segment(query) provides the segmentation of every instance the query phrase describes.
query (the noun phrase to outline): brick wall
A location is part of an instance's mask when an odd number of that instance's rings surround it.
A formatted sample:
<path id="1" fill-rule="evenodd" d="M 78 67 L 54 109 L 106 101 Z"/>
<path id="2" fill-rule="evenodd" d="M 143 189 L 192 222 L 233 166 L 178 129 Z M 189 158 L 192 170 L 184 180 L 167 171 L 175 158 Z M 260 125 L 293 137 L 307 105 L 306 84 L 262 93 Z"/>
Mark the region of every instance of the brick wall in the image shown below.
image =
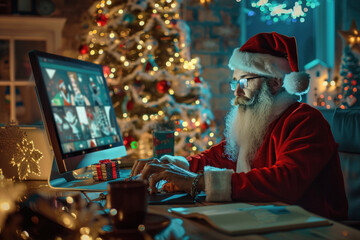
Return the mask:
<path id="1" fill-rule="evenodd" d="M 196 56 L 200 57 L 203 70 L 203 78 L 209 84 L 212 93 L 211 104 L 212 109 L 215 116 L 215 120 L 221 134 L 223 130 L 224 124 L 224 118 L 230 106 L 229 102 L 232 97 L 232 93 L 229 88 L 228 83 L 231 73 L 227 65 L 233 49 L 240 46 L 240 28 L 238 23 L 239 9 L 239 4 L 234 0 L 214 0 L 206 6 L 199 4 L 200 0 L 188 0 L 183 3 L 183 19 L 186 20 L 191 30 L 191 52 L 193 57 Z"/>

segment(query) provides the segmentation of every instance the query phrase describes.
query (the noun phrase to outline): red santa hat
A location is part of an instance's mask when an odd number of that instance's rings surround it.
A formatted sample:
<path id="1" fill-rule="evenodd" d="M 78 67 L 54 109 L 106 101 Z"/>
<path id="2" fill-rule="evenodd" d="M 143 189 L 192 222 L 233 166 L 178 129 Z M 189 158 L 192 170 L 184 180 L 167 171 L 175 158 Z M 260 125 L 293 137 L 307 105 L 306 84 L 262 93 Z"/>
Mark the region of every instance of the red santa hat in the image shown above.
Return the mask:
<path id="1" fill-rule="evenodd" d="M 243 71 L 268 77 L 283 78 L 283 87 L 291 94 L 295 94 L 300 95 L 308 92 L 310 76 L 305 72 L 299 72 L 298 65 L 298 59 L 296 41 L 294 37 L 290 37 L 273 32 L 271 33 L 259 33 L 251 38 L 240 48 L 235 49 L 229 61 L 229 66 L 233 71 L 235 68 Z"/>
<path id="2" fill-rule="evenodd" d="M 60 88 L 64 86 L 65 85 L 63 80 L 61 79 L 60 78 L 58 85 Z"/>

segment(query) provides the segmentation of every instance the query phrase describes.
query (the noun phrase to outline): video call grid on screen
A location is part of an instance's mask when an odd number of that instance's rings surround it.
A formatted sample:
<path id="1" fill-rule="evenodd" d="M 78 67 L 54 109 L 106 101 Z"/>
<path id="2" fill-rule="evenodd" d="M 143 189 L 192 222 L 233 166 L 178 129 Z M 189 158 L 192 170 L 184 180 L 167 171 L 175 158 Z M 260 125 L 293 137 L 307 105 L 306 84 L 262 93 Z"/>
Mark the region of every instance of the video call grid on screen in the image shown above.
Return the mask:
<path id="1" fill-rule="evenodd" d="M 104 80 L 101 73 L 95 69 L 75 63 L 41 57 L 39 57 L 39 63 L 45 84 L 49 100 L 63 154 L 67 154 L 110 144 L 116 143 L 121 141 L 116 122 L 116 119 L 112 110 L 112 103 L 107 91 Z"/>

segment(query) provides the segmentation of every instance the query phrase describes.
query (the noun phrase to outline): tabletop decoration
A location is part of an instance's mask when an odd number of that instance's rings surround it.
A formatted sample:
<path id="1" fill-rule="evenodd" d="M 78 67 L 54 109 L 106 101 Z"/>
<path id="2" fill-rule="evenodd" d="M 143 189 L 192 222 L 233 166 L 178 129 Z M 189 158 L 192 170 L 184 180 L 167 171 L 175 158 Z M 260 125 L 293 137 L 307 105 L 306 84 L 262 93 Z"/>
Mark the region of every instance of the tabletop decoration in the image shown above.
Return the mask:
<path id="1" fill-rule="evenodd" d="M 43 157 L 43 153 L 36 148 L 34 144 L 34 140 L 28 138 L 24 130 L 17 126 L 15 121 L 11 121 L 9 124 L 4 127 L 0 128 L 0 156 L 2 157 L 2 161 L 10 163 L 9 164 L 8 168 L 2 170 L 7 171 L 5 170 L 14 166 L 17 170 L 17 176 L 13 176 L 13 179 L 26 180 L 29 175 L 32 174 L 39 176 L 41 174 L 40 167 L 40 162 Z"/>

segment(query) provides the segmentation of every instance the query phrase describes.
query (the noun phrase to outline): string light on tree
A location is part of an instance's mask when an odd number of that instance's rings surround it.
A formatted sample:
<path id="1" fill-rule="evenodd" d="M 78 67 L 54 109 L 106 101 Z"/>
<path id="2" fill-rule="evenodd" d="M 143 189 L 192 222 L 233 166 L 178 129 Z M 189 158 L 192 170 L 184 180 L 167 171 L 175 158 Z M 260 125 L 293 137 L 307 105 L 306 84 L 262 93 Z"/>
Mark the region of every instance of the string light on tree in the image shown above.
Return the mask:
<path id="1" fill-rule="evenodd" d="M 204 94 L 209 94 L 207 83 L 201 76 L 201 66 L 198 58 L 191 58 L 188 27 L 185 22 L 180 19 L 180 4 L 178 0 L 145 0 L 141 1 L 126 0 L 97 1 L 88 9 L 93 18 L 84 23 L 84 35 L 79 50 L 79 58 L 104 65 L 104 75 L 106 76 L 119 125 L 129 154 L 142 152 L 148 148 L 140 145 L 148 143 L 149 133 L 158 122 L 180 121 L 188 123 L 186 127 L 176 123 L 175 146 L 175 153 L 179 155 L 187 155 L 209 148 L 208 140 L 201 135 L 207 135 L 209 131 L 216 132 L 213 115 L 210 110 L 208 99 Z M 196 149 L 192 146 L 185 148 L 189 136 L 197 138 Z M 211 123 L 207 129 L 201 131 L 201 126 L 203 122 Z M 190 122 L 192 118 L 196 119 L 195 123 Z M 215 135 L 211 140 L 215 143 Z M 136 152 L 137 147 L 142 150 Z"/>

